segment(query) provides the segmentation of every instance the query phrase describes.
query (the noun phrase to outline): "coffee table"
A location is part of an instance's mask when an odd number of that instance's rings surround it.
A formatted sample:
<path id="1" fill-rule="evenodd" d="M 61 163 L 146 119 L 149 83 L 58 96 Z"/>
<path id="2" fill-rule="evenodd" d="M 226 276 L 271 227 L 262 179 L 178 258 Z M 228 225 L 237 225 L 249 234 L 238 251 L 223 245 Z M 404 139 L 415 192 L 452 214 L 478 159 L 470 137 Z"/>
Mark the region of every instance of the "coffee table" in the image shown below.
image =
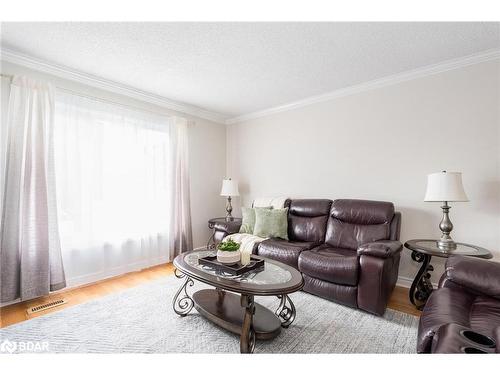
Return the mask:
<path id="1" fill-rule="evenodd" d="M 304 283 L 301 273 L 292 267 L 277 261 L 260 257 L 256 257 L 264 260 L 264 267 L 258 270 L 253 270 L 237 277 L 198 263 L 198 258 L 215 254 L 214 250 L 194 250 L 178 255 L 174 260 L 175 276 L 184 281 L 173 299 L 173 309 L 179 316 L 186 316 L 194 306 L 201 315 L 223 328 L 240 336 L 240 353 L 253 353 L 256 339 L 266 340 L 275 338 L 281 332 L 281 328 L 288 328 L 295 318 L 296 314 L 295 306 L 288 295 L 301 289 Z M 272 311 L 254 301 L 254 296 L 276 296 L 280 302 L 276 312 Z M 189 296 L 187 288 L 194 286 L 194 280 L 213 286 L 216 289 L 201 289 Z"/>

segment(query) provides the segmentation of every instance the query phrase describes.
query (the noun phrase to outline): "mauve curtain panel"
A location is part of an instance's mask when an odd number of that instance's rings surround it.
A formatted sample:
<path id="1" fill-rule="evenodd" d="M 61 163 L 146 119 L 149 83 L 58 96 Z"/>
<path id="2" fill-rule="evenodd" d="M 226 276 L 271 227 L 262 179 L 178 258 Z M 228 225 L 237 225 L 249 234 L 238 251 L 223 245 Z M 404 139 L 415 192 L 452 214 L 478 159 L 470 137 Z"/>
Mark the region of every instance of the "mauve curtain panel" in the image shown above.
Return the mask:
<path id="1" fill-rule="evenodd" d="M 189 163 L 188 132 L 188 120 L 175 117 L 174 124 L 172 142 L 172 180 L 173 184 L 172 189 L 172 209 L 170 231 L 170 258 L 173 260 L 177 254 L 194 249 L 193 248 L 191 219 L 190 198 Z"/>
<path id="2" fill-rule="evenodd" d="M 23 77 L 14 77 L 11 84 L 7 120 L 8 133 L 6 160 L 5 186 L 0 243 L 1 302 L 7 302 L 17 299 L 28 300 L 62 288 L 66 285 L 60 247 L 57 218 L 53 138 L 54 124 L 54 89 L 50 84 Z"/>

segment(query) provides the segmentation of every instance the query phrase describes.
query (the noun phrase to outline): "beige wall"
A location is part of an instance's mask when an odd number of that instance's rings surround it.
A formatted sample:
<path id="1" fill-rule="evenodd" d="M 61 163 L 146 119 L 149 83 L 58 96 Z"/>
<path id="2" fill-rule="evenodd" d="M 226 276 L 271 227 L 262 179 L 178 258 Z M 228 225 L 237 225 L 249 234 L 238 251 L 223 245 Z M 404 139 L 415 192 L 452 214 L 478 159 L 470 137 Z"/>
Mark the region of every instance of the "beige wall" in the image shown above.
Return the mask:
<path id="1" fill-rule="evenodd" d="M 168 114 L 177 114 L 194 121 L 194 125 L 190 125 L 189 132 L 189 146 L 191 193 L 191 206 L 194 246 L 201 246 L 205 244 L 210 234 L 207 225 L 208 219 L 217 216 L 222 216 L 225 212 L 225 200 L 219 196 L 221 182 L 225 175 L 226 151 L 226 132 L 225 125 L 168 110 L 151 104 L 108 92 L 25 68 L 20 66 L 2 61 L 1 70 L 2 74 L 23 74 L 51 81 L 57 86 L 91 96 L 109 100 L 156 112 Z M 7 103 L 4 95 L 2 95 L 2 129 L 4 125 L 4 115 Z M 7 80 L 2 79 L 2 94 L 8 92 Z"/>
<path id="2" fill-rule="evenodd" d="M 455 226 L 453 236 L 456 240 L 484 246 L 494 252 L 496 260 L 500 261 L 500 61 L 496 60 L 466 67 L 283 112 L 229 126 L 227 130 L 227 165 L 228 175 L 240 181 L 241 202 L 246 206 L 257 196 L 282 195 L 313 198 L 356 198 L 392 201 L 403 216 L 401 239 L 405 241 L 412 238 L 437 238 L 440 218 L 439 203 L 423 203 L 427 174 L 445 169 L 463 172 L 464 186 L 471 202 L 465 203 L 452 203 L 451 218 Z M 418 268 L 405 250 L 399 275 L 411 279 Z M 442 272 L 439 259 L 434 261 L 438 266 L 434 279 Z M 235 201 L 236 211 L 240 202 Z"/>

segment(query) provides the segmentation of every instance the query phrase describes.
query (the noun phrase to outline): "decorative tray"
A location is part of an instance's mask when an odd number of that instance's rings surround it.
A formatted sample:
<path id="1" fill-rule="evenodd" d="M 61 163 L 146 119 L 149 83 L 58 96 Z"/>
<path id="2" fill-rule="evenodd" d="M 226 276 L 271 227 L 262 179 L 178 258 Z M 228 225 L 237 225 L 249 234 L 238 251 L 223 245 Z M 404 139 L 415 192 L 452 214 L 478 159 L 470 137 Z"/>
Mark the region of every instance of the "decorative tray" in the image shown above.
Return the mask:
<path id="1" fill-rule="evenodd" d="M 264 266 L 264 260 L 256 258 L 251 255 L 250 264 L 244 265 L 240 262 L 230 265 L 224 264 L 219 262 L 216 255 L 212 255 L 197 259 L 199 264 L 209 266 L 217 270 L 225 272 L 229 274 L 237 276 Z"/>

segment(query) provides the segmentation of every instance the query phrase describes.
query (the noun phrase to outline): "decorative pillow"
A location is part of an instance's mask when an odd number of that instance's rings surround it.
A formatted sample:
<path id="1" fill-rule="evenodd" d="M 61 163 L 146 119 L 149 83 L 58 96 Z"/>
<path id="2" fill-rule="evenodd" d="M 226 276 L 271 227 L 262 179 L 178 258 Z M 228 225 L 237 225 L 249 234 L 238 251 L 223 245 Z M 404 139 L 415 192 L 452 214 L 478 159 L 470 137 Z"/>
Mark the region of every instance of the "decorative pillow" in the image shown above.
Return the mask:
<path id="1" fill-rule="evenodd" d="M 242 214 L 242 223 L 240 228 L 239 233 L 244 233 L 251 234 L 253 235 L 255 223 L 255 208 L 249 208 L 243 207 L 241 208 Z M 273 208 L 271 207 L 262 207 L 262 209 L 267 209 L 269 210 Z"/>
<path id="2" fill-rule="evenodd" d="M 287 218 L 288 208 L 280 209 L 271 209 L 255 208 L 255 225 L 253 234 L 260 237 L 269 238 L 276 237 L 288 240 L 288 236 L 287 232 L 288 226 L 288 222 Z"/>
<path id="3" fill-rule="evenodd" d="M 253 234 L 255 223 L 255 209 L 253 208 L 249 208 L 243 207 L 241 208 L 242 216 L 242 223 L 240 228 L 239 233 L 242 233 Z"/>

